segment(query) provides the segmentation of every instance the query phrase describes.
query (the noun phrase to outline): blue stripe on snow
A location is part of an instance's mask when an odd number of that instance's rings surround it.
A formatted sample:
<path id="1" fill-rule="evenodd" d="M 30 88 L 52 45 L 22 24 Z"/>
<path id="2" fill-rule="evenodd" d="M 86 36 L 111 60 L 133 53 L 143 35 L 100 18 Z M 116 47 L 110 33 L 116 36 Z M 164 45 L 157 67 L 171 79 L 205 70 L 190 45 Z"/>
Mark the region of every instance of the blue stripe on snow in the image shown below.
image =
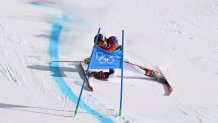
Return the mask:
<path id="1" fill-rule="evenodd" d="M 60 68 L 60 66 L 58 62 L 54 63 L 49 63 L 49 68 L 53 75 L 52 74 L 53 79 L 61 91 L 69 100 L 74 102 L 75 103 L 77 102 L 78 98 L 78 97 L 70 88 L 66 83 L 62 76 L 61 72 L 59 68 Z M 52 25 L 52 29 L 49 41 L 49 51 L 50 61 L 55 60 L 59 60 L 58 50 L 59 44 L 59 40 L 60 34 L 63 28 L 63 24 L 61 19 L 57 18 L 55 18 Z M 113 123 L 115 122 L 111 119 L 106 117 L 103 117 L 103 115 L 93 109 L 81 100 L 80 105 L 80 107 L 84 108 L 84 109 L 98 119 L 100 122 L 105 123 Z"/>

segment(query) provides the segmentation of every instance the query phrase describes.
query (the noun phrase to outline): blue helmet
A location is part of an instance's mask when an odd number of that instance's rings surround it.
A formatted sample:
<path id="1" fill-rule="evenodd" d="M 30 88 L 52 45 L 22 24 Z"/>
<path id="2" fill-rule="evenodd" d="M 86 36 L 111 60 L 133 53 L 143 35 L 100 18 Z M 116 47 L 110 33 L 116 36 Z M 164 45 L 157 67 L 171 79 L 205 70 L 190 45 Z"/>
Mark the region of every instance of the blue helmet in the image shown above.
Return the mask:
<path id="1" fill-rule="evenodd" d="M 115 45 L 116 43 L 118 46 L 118 38 L 116 36 L 113 36 L 109 37 L 109 40 L 113 41 Z"/>

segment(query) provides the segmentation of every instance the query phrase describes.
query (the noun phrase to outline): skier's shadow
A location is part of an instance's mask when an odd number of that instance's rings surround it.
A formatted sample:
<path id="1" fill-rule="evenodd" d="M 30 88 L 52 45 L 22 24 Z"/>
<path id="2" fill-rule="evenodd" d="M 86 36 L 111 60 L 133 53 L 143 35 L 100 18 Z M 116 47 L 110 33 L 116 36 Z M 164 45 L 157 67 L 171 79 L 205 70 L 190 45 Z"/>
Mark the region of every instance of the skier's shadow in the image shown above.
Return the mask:
<path id="1" fill-rule="evenodd" d="M 36 70 L 45 71 L 50 71 L 52 76 L 57 77 L 67 77 L 65 73 L 66 72 L 74 72 L 79 73 L 80 78 L 84 78 L 82 77 L 84 76 L 82 71 L 80 65 L 76 64 L 69 64 L 73 66 L 74 67 L 60 67 L 59 65 L 50 63 L 49 64 L 48 66 L 44 65 L 37 65 L 27 66 L 27 68 Z"/>
<path id="2" fill-rule="evenodd" d="M 44 65 L 38 65 L 26 66 L 30 69 L 38 70 L 43 71 L 49 71 L 51 72 L 51 76 L 58 77 L 66 77 L 68 76 L 64 73 L 67 72 L 74 72 L 79 74 L 80 79 L 82 79 L 83 81 L 84 77 L 85 76 L 80 64 L 75 63 L 67 64 L 73 66 L 71 67 L 60 67 L 59 64 L 55 63 L 49 63 L 49 65 L 48 66 Z M 86 84 L 84 89 L 90 91 L 90 90 L 87 86 Z M 74 84 L 81 85 L 80 81 L 78 84 L 77 82 Z"/>
<path id="3" fill-rule="evenodd" d="M 0 109 L 10 110 L 14 112 L 14 111 L 19 112 L 24 112 L 36 114 L 45 115 L 47 116 L 48 115 L 60 117 L 69 118 L 75 117 L 73 115 L 73 113 L 76 111 L 72 110 L 56 109 L 52 108 L 42 107 L 32 106 L 22 105 L 12 104 L 4 103 L 0 103 Z M 77 113 L 84 114 L 90 114 L 90 112 L 85 111 L 81 111 Z M 112 116 L 116 117 L 116 115 L 97 115 L 97 116 L 101 117 L 106 116 Z M 92 115 L 96 115 L 97 114 L 95 113 L 91 113 Z"/>

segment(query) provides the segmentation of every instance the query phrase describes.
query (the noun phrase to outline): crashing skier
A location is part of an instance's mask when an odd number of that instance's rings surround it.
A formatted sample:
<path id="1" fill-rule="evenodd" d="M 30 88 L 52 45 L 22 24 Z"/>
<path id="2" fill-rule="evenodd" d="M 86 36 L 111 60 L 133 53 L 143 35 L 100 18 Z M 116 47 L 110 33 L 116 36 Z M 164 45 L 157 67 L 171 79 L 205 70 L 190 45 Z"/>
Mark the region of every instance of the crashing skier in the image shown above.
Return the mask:
<path id="1" fill-rule="evenodd" d="M 145 75 L 145 76 L 153 78 L 153 79 L 162 83 L 167 86 L 169 96 L 172 92 L 173 91 L 170 85 L 167 80 L 166 80 L 164 76 L 160 71 L 156 71 L 148 68 L 143 67 L 139 65 L 134 64 L 130 62 L 129 61 L 128 59 L 124 58 L 124 69 L 126 69 L 128 70 L 136 73 Z M 97 41 L 97 45 L 101 47 L 103 49 L 107 51 L 113 51 L 123 48 L 121 47 L 123 46 L 119 45 L 118 40 L 116 36 L 111 36 L 108 38 L 106 38 L 106 36 L 102 34 L 100 34 L 95 36 L 94 41 Z M 97 79 L 107 80 L 108 78 L 114 74 L 115 74 L 115 70 L 110 68 L 108 72 L 102 71 L 93 71 L 88 73 L 88 78 L 93 77 Z M 89 64 L 90 58 L 87 58 L 84 60 L 85 64 Z M 97 38 L 99 39 L 96 39 Z"/>

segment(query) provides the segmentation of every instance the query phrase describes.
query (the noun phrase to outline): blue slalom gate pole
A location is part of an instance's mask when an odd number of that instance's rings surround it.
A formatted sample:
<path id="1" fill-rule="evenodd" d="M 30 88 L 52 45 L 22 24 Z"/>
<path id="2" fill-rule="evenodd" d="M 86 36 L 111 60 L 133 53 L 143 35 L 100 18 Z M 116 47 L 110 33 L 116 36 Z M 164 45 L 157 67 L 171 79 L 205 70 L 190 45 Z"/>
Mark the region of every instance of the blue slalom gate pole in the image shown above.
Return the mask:
<path id="1" fill-rule="evenodd" d="M 86 76 L 88 76 L 88 71 L 90 67 L 90 65 L 92 61 L 90 59 L 90 64 L 89 62 L 88 67 L 85 74 L 83 82 L 80 93 L 77 103 L 76 108 L 74 113 L 74 117 L 75 117 L 78 111 L 78 109 L 80 101 L 84 87 L 84 86 L 87 81 L 86 80 Z M 99 36 L 101 28 L 98 29 L 97 38 L 96 37 L 95 42 L 94 46 L 92 50 L 92 53 L 90 58 L 92 58 L 94 49 L 95 49 L 97 42 L 97 40 Z"/>
<path id="2" fill-rule="evenodd" d="M 123 63 L 124 57 L 123 59 L 124 55 L 124 30 L 122 30 L 122 59 L 121 66 L 122 64 L 121 77 L 121 84 L 120 97 L 120 103 L 119 116 L 123 115 L 122 114 L 122 102 L 123 88 Z"/>

